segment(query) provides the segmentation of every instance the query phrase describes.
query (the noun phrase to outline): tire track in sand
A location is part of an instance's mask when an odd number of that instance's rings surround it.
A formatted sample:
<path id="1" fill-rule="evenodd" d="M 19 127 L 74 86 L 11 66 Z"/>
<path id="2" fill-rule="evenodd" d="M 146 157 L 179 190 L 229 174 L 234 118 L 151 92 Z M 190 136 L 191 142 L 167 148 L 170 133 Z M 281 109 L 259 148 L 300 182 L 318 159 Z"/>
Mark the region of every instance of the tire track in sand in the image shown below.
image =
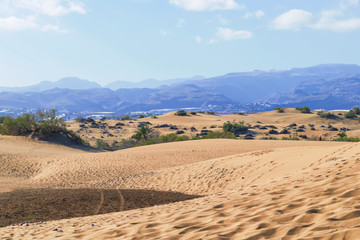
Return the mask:
<path id="1" fill-rule="evenodd" d="M 103 190 L 101 190 L 100 197 L 100 201 L 98 207 L 96 208 L 95 215 L 98 215 L 100 212 L 104 202 L 104 194 Z"/>
<path id="2" fill-rule="evenodd" d="M 125 200 L 123 195 L 119 189 L 117 189 L 117 191 L 119 195 L 120 202 L 119 211 L 123 211 L 125 207 Z"/>

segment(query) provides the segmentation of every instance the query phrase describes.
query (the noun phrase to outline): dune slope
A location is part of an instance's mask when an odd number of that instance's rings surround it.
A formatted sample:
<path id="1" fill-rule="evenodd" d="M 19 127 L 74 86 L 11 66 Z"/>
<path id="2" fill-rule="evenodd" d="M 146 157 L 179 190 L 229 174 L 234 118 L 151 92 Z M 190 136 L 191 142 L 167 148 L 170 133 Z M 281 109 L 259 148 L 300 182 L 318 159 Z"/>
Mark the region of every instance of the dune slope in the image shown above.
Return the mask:
<path id="1" fill-rule="evenodd" d="M 47 187 L 58 188 L 149 189 L 159 191 L 173 191 L 196 195 L 204 195 L 204 197 L 165 205 L 85 217 L 51 221 L 44 224 L 28 226 L 11 226 L 0 228 L 0 236 L 4 239 L 75 239 L 171 239 L 357 239 L 360 235 L 360 145 L 355 143 L 274 141 L 205 140 L 155 145 L 108 153 L 88 153 L 62 147 L 40 143 L 28 143 L 20 139 L 0 138 L 0 143 L 9 147 L 1 149 L 1 161 L 7 163 L 0 166 L 1 186 L 6 191 L 18 188 L 42 188 Z M 19 141 L 28 149 L 26 154 L 17 148 Z M 12 163 L 21 170 L 13 172 Z M 62 231 L 52 231 L 55 227 Z"/>

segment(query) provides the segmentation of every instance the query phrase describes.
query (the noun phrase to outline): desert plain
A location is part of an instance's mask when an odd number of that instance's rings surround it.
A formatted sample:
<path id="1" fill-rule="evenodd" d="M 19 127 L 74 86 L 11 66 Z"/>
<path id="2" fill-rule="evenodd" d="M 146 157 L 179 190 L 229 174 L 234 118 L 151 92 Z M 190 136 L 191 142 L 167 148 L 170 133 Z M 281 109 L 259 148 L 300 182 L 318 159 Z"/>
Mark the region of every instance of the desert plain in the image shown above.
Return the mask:
<path id="1" fill-rule="evenodd" d="M 155 118 L 122 121 L 121 128 L 108 128 L 120 121 L 104 120 L 105 128 L 82 127 L 76 122 L 67 122 L 68 126 L 90 142 L 102 136 L 105 142 L 131 137 L 139 121 L 149 122 L 152 127 L 168 124 L 175 125 L 178 129 L 156 128 L 160 135 L 181 130 L 187 135 L 198 134 L 203 130 L 221 130 L 222 124 L 228 121 L 241 121 L 252 126 L 275 126 L 279 131 L 285 128 L 294 133 L 302 125 L 300 133 L 308 137 L 298 141 L 282 140 L 280 133 L 272 136 L 278 140 L 269 140 L 268 128 L 250 128 L 254 140 L 232 139 L 210 139 L 176 142 L 137 147 L 115 151 L 102 151 L 33 140 L 26 137 L 0 136 L 0 239 L 249 239 L 360 239 L 360 143 L 332 141 L 343 128 L 349 136 L 360 136 L 360 125 L 358 120 L 340 119 L 323 119 L 314 114 L 303 114 L 291 108 L 284 113 L 270 112 L 247 115 L 215 115 L 199 114 L 180 117 L 171 113 Z M 340 130 L 330 132 L 329 125 Z M 326 141 L 316 141 L 320 135 Z M 190 131 L 193 126 L 198 131 Z"/>

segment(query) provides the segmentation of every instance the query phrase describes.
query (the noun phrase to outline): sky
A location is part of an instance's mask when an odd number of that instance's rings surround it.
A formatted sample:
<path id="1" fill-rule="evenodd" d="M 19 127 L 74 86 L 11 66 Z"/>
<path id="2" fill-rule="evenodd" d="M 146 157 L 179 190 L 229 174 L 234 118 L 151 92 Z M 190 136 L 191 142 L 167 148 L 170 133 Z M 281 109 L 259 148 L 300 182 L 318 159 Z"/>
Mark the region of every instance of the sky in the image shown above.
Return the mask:
<path id="1" fill-rule="evenodd" d="M 284 70 L 296 67 L 305 67 L 327 63 L 339 63 L 360 64 L 360 0 L 280 0 L 276 1 L 262 0 L 78 0 L 0 0 L 0 86 L 23 86 L 35 84 L 44 81 L 55 81 L 61 78 L 70 76 L 95 81 L 103 86 L 118 80 L 135 82 L 151 78 L 162 80 L 200 75 L 208 77 L 223 75 L 227 73 L 260 70 Z"/>

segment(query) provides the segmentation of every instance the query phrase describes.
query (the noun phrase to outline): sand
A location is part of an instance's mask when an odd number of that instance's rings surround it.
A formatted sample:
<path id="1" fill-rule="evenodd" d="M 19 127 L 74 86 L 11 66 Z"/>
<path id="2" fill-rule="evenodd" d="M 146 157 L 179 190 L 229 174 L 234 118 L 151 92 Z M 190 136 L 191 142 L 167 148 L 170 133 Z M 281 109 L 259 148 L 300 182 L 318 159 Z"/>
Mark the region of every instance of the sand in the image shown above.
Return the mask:
<path id="1" fill-rule="evenodd" d="M 216 139 L 170 143 L 140 147 L 113 152 L 92 153 L 53 144 L 31 141 L 21 137 L 8 137 L 0 136 L 0 191 L 7 195 L 11 190 L 44 191 L 50 189 L 65 198 L 65 191 L 82 191 L 95 196 L 86 206 L 97 215 L 56 220 L 28 226 L 9 226 L 0 228 L 0 239 L 213 239 L 360 239 L 360 145 L 356 143 L 295 141 L 251 141 Z M 178 202 L 162 205 L 157 200 L 148 207 L 112 213 L 106 213 L 113 203 L 119 211 L 119 204 L 132 204 L 127 192 L 130 189 L 157 191 L 168 191 L 202 197 L 184 201 L 177 197 Z M 142 195 L 139 199 L 149 197 Z"/>
<path id="2" fill-rule="evenodd" d="M 342 119 L 344 112 L 332 112 L 340 118 L 336 119 L 327 119 L 321 118 L 314 112 L 308 114 L 304 114 L 297 110 L 293 109 L 285 109 L 285 113 L 279 113 L 276 111 L 272 111 L 246 115 L 240 115 L 236 114 L 228 115 L 213 115 L 198 113 L 195 115 L 188 114 L 188 116 L 176 116 L 175 112 L 167 113 L 156 118 L 148 117 L 142 119 L 132 120 L 105 120 L 103 121 L 97 120 L 99 127 L 93 128 L 90 123 L 85 124 L 81 124 L 74 121 L 67 122 L 67 127 L 76 132 L 84 139 L 94 146 L 96 145 L 96 140 L 100 139 L 106 142 L 111 146 L 115 141 L 119 142 L 123 139 L 128 139 L 133 135 L 141 122 L 149 124 L 159 135 L 163 135 L 180 131 L 185 132 L 179 135 L 185 135 L 191 137 L 195 137 L 204 130 L 209 131 L 222 131 L 223 124 L 227 122 L 242 122 L 253 127 L 257 126 L 266 127 L 266 129 L 250 128 L 248 132 L 253 135 L 255 139 L 269 138 L 269 137 L 281 139 L 295 133 L 303 125 L 302 131 L 297 133 L 299 137 L 301 135 L 317 140 L 320 136 L 324 139 L 328 140 L 332 140 L 338 137 L 338 133 L 342 131 L 341 128 L 350 129 L 346 132 L 349 137 L 356 137 L 360 135 L 360 126 L 356 119 Z M 272 126 L 276 127 L 276 131 L 280 132 L 285 128 L 289 129 L 289 133 L 283 134 L 268 134 Z M 178 129 L 170 129 L 169 127 L 155 128 L 162 125 L 174 125 Z M 338 129 L 338 131 L 330 131 L 329 125 Z M 297 126 L 289 128 L 289 124 L 297 124 Z M 124 126 L 116 127 L 117 123 L 124 124 Z M 312 125 L 315 129 L 310 129 Z"/>

